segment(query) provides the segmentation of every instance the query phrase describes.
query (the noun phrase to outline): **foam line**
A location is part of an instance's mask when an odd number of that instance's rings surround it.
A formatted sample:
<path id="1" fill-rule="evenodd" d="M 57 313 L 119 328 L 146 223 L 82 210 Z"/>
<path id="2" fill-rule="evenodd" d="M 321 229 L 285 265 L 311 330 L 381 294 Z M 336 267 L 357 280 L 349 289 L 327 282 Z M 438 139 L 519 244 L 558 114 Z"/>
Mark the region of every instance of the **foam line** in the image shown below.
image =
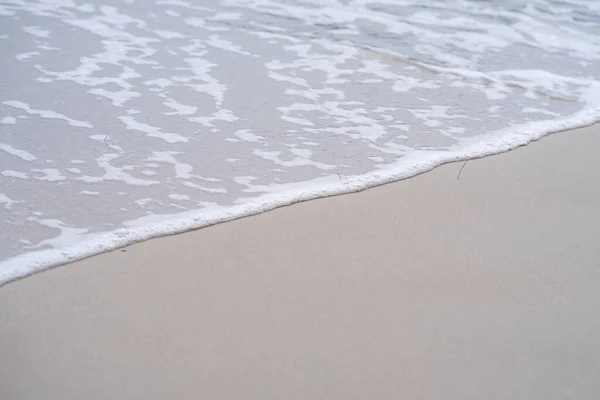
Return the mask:
<path id="1" fill-rule="evenodd" d="M 486 134 L 465 142 L 450 151 L 425 151 L 415 152 L 384 168 L 360 175 L 346 177 L 342 180 L 324 182 L 312 184 L 303 183 L 282 185 L 280 191 L 254 198 L 246 204 L 227 207 L 218 207 L 211 211 L 188 211 L 170 216 L 165 216 L 163 221 L 129 227 L 95 235 L 90 239 L 68 247 L 30 252 L 6 260 L 0 263 L 0 285 L 51 268 L 147 240 L 164 236 L 177 234 L 260 213 L 303 201 L 355 192 L 412 177 L 446 163 L 467 160 L 505 152 L 527 144 L 549 134 L 591 125 L 600 121 L 600 106 L 573 114 L 570 118 L 559 120 L 548 120 L 522 124 L 496 132 Z"/>

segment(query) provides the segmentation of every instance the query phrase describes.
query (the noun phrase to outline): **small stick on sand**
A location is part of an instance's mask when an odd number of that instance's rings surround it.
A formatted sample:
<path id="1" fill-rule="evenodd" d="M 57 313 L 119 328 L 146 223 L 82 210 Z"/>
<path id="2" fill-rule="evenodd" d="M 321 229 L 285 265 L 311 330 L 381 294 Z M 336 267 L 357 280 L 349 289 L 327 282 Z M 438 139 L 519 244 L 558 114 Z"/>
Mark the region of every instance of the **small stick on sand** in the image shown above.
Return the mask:
<path id="1" fill-rule="evenodd" d="M 457 176 L 457 180 L 459 179 L 462 172 L 469 160 L 466 160 L 462 166 Z"/>

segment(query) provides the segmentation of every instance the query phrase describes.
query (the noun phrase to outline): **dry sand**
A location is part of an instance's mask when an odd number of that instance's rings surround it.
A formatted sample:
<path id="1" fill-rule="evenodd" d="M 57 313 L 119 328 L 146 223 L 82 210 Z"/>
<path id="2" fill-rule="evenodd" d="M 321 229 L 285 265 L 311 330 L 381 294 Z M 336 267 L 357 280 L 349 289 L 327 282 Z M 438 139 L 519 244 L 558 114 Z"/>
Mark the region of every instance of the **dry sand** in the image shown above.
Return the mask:
<path id="1" fill-rule="evenodd" d="M 154 240 L 32 276 L 0 288 L 0 399 L 328 399 L 529 399 L 600 399 L 600 130 L 599 126 L 554 135 L 514 152 L 467 163 L 459 181 L 456 177 L 462 164 L 446 165 L 419 177 L 356 194 L 309 202 L 187 234 Z"/>

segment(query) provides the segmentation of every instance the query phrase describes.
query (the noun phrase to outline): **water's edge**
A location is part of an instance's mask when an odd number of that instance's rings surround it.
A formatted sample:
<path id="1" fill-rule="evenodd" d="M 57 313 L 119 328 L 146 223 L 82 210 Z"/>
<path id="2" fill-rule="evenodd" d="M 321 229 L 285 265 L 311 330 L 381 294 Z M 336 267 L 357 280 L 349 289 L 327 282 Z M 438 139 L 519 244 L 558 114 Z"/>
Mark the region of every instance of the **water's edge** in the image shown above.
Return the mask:
<path id="1" fill-rule="evenodd" d="M 92 239 L 68 247 L 36 251 L 22 254 L 0 262 L 0 286 L 33 274 L 151 239 L 178 234 L 241 218 L 255 215 L 281 207 L 309 200 L 352 193 L 413 177 L 447 163 L 464 161 L 502 153 L 515 149 L 552 134 L 590 126 L 600 122 L 600 107 L 579 112 L 566 119 L 541 121 L 524 124 L 498 132 L 477 137 L 472 143 L 463 143 L 460 148 L 449 151 L 428 151 L 401 158 L 398 162 L 365 174 L 346 177 L 338 181 L 314 184 L 307 189 L 292 188 L 258 197 L 246 204 L 222 207 L 207 211 L 192 210 L 176 215 L 172 219 L 98 234 Z M 292 184 L 284 186 L 297 186 Z"/>

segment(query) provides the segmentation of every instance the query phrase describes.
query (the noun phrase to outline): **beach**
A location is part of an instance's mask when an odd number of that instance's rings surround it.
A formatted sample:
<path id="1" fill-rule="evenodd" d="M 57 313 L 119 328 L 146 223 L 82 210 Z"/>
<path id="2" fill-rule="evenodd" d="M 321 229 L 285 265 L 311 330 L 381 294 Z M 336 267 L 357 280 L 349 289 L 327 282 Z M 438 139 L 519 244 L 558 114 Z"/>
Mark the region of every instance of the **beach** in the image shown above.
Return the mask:
<path id="1" fill-rule="evenodd" d="M 50 0 L 0 3 L 0 53 L 5 63 L 0 79 L 0 285 L 45 269 L 157 237 L 172 235 L 247 216 L 305 200 L 353 192 L 410 177 L 451 161 L 462 161 L 511 150 L 552 133 L 583 127 L 600 121 L 600 9 L 593 1 L 575 0 L 565 3 L 554 0 L 483 2 L 476 0 L 429 0 L 425 6 L 419 0 L 309 0 L 286 2 L 275 0 L 228 0 L 180 1 L 104 0 L 98 4 Z"/>
<path id="2" fill-rule="evenodd" d="M 552 135 L 511 152 L 463 163 L 448 164 L 413 178 L 356 193 L 306 202 L 184 234 L 156 239 L 49 270 L 0 287 L 0 399 L 367 399 L 597 399 L 600 395 L 600 222 L 600 125 Z"/>

